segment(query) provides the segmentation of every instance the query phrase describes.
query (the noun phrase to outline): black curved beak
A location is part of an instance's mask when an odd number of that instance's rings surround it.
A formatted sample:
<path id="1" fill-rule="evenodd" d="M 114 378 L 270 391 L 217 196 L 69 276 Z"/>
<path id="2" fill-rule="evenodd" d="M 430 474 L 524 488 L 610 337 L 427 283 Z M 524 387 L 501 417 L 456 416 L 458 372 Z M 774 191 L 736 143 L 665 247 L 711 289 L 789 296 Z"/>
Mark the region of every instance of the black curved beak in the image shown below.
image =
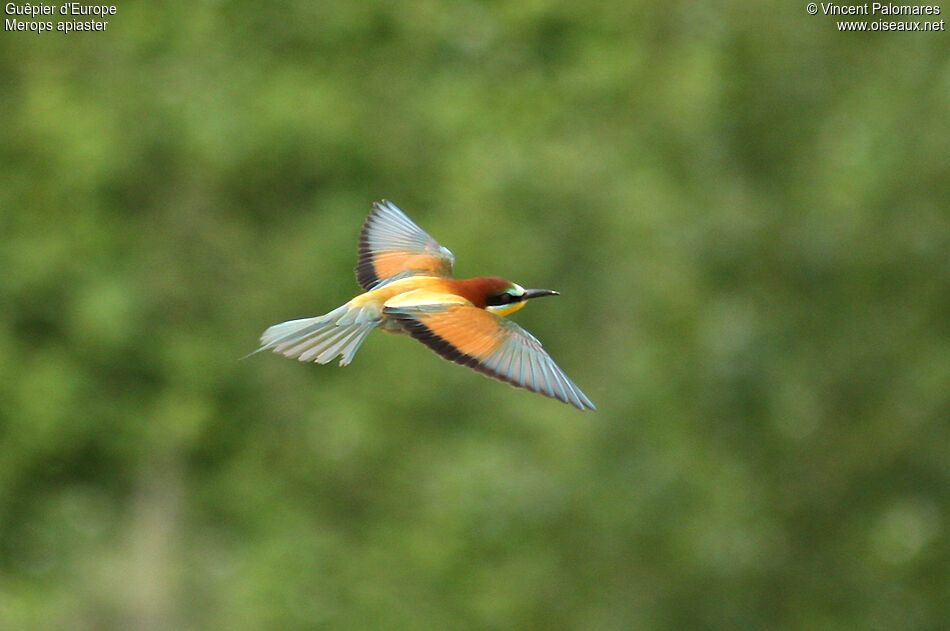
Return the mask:
<path id="1" fill-rule="evenodd" d="M 543 289 L 526 289 L 522 297 L 522 300 L 526 300 L 546 296 L 559 295 L 559 292 L 553 290 Z"/>

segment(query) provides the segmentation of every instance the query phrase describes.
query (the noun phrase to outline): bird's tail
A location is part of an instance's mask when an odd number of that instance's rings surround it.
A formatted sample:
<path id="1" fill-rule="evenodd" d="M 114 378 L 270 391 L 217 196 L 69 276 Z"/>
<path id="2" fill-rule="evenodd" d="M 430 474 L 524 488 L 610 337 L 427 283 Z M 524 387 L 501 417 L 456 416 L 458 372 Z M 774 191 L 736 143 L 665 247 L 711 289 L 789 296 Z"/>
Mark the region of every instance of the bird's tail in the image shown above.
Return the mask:
<path id="1" fill-rule="evenodd" d="M 257 351 L 270 350 L 280 353 L 287 357 L 324 364 L 341 355 L 340 366 L 348 365 L 368 334 L 382 322 L 378 309 L 368 308 L 352 308 L 348 305 L 344 305 L 322 316 L 288 321 L 268 328 L 261 336 L 261 348 Z"/>

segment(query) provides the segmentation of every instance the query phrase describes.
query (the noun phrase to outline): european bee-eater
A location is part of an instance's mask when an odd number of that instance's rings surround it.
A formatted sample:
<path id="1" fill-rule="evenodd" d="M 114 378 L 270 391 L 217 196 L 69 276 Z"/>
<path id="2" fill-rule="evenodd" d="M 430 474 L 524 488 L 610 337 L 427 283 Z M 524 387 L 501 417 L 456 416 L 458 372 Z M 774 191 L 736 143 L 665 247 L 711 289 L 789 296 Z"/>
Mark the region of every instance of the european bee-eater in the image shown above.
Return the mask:
<path id="1" fill-rule="evenodd" d="M 596 409 L 593 403 L 560 369 L 535 337 L 504 316 L 521 309 L 529 299 L 559 294 L 549 289 L 526 289 L 502 278 L 486 277 L 458 280 L 453 278 L 454 256 L 389 201 L 376 202 L 361 231 L 356 277 L 365 292 L 325 315 L 286 322 L 269 327 L 261 336 L 261 350 L 272 350 L 291 358 L 324 364 L 341 355 L 340 366 L 347 365 L 369 333 L 377 327 L 387 331 L 407 333 L 450 361 L 468 366 L 488 376 L 584 409 Z"/>

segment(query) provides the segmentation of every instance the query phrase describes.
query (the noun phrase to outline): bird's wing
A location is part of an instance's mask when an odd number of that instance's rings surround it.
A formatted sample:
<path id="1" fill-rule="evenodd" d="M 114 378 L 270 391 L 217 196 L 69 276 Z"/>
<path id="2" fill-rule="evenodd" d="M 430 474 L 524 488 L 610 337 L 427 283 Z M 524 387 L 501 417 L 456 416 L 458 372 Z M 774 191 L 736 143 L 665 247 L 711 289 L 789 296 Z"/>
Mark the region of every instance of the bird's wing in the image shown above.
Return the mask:
<path id="1" fill-rule="evenodd" d="M 425 274 L 452 277 L 454 262 L 453 254 L 419 227 L 391 202 L 384 200 L 376 203 L 364 224 L 359 243 L 359 259 L 355 270 L 358 282 L 366 290 L 372 289 L 385 280 L 401 274 Z"/>
<path id="2" fill-rule="evenodd" d="M 400 323 L 407 332 L 445 358 L 474 369 L 498 380 L 568 403 L 580 409 L 596 409 L 593 403 L 566 375 L 547 353 L 535 337 L 513 322 L 476 307 L 469 302 L 452 295 L 440 296 L 427 292 L 409 292 L 385 304 L 383 312 Z"/>

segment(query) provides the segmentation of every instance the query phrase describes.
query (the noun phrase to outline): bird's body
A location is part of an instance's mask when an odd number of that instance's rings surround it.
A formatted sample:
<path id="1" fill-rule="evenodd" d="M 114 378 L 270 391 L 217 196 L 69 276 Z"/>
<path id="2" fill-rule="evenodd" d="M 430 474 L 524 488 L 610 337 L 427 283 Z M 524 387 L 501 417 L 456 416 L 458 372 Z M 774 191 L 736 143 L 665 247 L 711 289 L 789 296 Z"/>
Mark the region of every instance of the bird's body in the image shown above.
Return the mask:
<path id="1" fill-rule="evenodd" d="M 324 316 L 289 321 L 268 328 L 261 337 L 261 350 L 271 350 L 299 360 L 326 363 L 341 355 L 340 365 L 348 364 L 368 334 L 375 329 L 408 333 L 444 357 L 492 377 L 584 409 L 595 409 L 593 404 L 550 358 L 536 338 L 503 316 L 522 308 L 528 299 L 558 293 L 550 290 L 527 290 L 509 281 L 494 277 L 452 279 L 454 256 L 388 201 L 375 204 L 361 234 L 356 277 L 366 291 Z"/>

